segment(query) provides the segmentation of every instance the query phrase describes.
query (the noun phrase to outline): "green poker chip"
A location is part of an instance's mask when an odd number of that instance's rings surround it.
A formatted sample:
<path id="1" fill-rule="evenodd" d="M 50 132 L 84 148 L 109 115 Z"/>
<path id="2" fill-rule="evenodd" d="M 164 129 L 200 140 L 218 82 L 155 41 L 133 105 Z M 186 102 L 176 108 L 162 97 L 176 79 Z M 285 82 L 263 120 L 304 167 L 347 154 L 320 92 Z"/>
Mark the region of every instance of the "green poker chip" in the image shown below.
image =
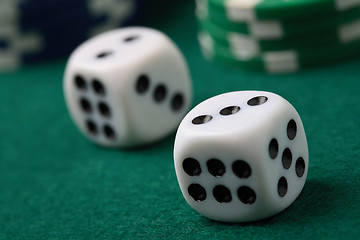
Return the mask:
<path id="1" fill-rule="evenodd" d="M 196 15 L 198 19 L 200 31 L 199 38 L 201 48 L 206 58 L 245 68 L 261 70 L 270 73 L 294 72 L 305 68 L 343 60 L 360 54 L 360 0 L 197 0 Z"/>
<path id="2" fill-rule="evenodd" d="M 301 51 L 291 50 L 274 51 L 262 52 L 258 54 L 254 54 L 250 52 L 243 51 L 237 52 L 223 46 L 212 39 L 210 35 L 205 32 L 199 32 L 199 42 L 204 55 L 208 59 L 228 64 L 233 66 L 256 70 L 261 70 L 270 73 L 286 73 L 298 71 L 302 69 L 339 61 L 360 54 L 360 40 L 338 46 L 326 46 L 315 49 L 309 49 Z"/>
<path id="3" fill-rule="evenodd" d="M 199 25 L 200 29 L 206 32 L 220 44 L 230 49 L 247 50 L 256 52 L 267 51 L 276 51 L 288 49 L 295 50 L 308 49 L 321 47 L 325 45 L 336 46 L 355 41 L 360 39 L 360 33 L 355 33 L 354 28 L 360 29 L 360 20 L 358 19 L 347 23 L 334 28 L 328 31 L 321 32 L 317 34 L 303 35 L 294 38 L 274 40 L 267 40 L 259 39 L 250 35 L 244 34 L 240 32 L 231 31 L 227 31 L 207 20 L 199 20 Z"/>
<path id="4" fill-rule="evenodd" d="M 297 37 L 303 35 L 308 35 L 315 36 L 326 31 L 333 30 L 354 22 L 360 20 L 360 8 L 355 8 L 328 18 L 304 22 L 302 21 L 283 22 L 279 21 L 256 21 L 235 23 L 218 20 L 217 16 L 198 13 L 199 17 L 198 18 L 211 28 L 213 26 L 216 28 L 229 32 L 235 32 L 244 34 L 261 39 L 284 39 Z"/>
<path id="5" fill-rule="evenodd" d="M 320 14 L 333 14 L 347 10 L 356 7 L 360 5 L 360 0 L 286 0 L 198 0 L 201 1 L 206 1 L 210 9 L 212 9 L 220 14 L 227 16 L 230 21 L 235 22 L 262 19 L 291 19 L 303 17 L 317 16 Z"/>

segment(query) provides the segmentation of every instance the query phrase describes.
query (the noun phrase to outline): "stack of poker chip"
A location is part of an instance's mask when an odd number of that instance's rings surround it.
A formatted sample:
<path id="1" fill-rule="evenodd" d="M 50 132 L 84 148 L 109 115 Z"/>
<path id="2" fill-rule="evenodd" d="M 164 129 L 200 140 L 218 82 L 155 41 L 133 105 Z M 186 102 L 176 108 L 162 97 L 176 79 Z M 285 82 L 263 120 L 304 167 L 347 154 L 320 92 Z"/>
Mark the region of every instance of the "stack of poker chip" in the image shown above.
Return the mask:
<path id="1" fill-rule="evenodd" d="M 25 64 L 30 63 L 50 60 L 68 54 L 77 46 L 82 42 L 91 37 L 102 32 L 122 26 L 132 24 L 142 13 L 142 0 L 0 0 L 0 71 L 7 71 L 16 69 Z"/>
<path id="2" fill-rule="evenodd" d="M 294 72 L 302 69 L 339 61 L 355 56 L 360 55 L 360 0 L 223 0 L 197 0 L 197 7 L 196 12 L 200 29 L 198 36 L 203 55 L 208 59 L 244 68 L 260 70 L 270 73 L 277 73 Z"/>

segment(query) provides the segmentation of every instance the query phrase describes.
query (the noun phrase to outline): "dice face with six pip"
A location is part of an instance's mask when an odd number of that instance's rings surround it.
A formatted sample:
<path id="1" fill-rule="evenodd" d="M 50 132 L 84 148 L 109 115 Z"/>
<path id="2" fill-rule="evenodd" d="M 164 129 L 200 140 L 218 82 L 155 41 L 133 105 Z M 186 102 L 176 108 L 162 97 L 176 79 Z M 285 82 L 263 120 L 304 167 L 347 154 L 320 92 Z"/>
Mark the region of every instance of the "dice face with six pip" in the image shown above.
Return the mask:
<path id="1" fill-rule="evenodd" d="M 283 98 L 273 93 L 257 91 L 240 91 L 223 94 L 209 99 L 201 103 L 189 112 L 182 121 L 177 132 L 174 149 L 174 160 L 177 177 L 182 193 L 189 205 L 197 211 L 210 219 L 227 222 L 246 222 L 258 220 L 271 216 L 285 209 L 296 199 L 302 190 L 307 176 L 308 166 L 308 148 L 304 128 L 299 115 L 292 105 Z"/>
<path id="2" fill-rule="evenodd" d="M 174 131 L 190 107 L 192 99 L 192 88 L 188 68 L 184 58 L 180 51 L 170 39 L 162 33 L 154 29 L 132 27 L 106 32 L 87 41 L 77 48 L 71 55 L 66 68 L 64 80 L 64 88 L 67 105 L 73 120 L 84 135 L 94 142 L 104 146 L 121 147 L 137 146 L 155 141 Z"/>

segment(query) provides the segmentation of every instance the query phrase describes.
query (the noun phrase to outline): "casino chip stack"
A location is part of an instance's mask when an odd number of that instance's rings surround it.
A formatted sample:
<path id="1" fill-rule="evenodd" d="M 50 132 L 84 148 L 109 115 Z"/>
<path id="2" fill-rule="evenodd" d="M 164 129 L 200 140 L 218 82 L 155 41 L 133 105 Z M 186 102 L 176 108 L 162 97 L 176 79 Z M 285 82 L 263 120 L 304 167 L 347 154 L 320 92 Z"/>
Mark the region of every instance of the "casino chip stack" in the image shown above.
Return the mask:
<path id="1" fill-rule="evenodd" d="M 44 61 L 68 54 L 78 45 L 85 40 L 94 35 L 120 26 L 132 24 L 141 15 L 143 0 L 0 0 L 0 71 L 7 71 L 15 69 L 25 64 L 35 62 Z"/>
<path id="2" fill-rule="evenodd" d="M 208 59 L 250 69 L 262 70 L 271 73 L 277 73 L 294 72 L 306 68 L 342 60 L 353 56 L 360 55 L 360 0 L 222 0 L 197 0 L 197 8 L 196 12 L 200 28 L 198 37 L 204 56 Z"/>

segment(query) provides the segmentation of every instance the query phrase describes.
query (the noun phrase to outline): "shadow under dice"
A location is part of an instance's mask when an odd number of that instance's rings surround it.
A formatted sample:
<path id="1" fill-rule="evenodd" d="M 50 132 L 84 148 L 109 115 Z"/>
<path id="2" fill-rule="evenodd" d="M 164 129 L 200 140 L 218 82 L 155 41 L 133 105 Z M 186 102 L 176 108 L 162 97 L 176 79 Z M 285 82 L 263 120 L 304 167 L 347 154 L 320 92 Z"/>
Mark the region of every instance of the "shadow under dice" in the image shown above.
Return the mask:
<path id="1" fill-rule="evenodd" d="M 211 219 L 228 222 L 245 222 L 259 220 L 273 215 L 285 209 L 295 200 L 302 190 L 307 176 L 308 164 L 308 151 L 305 133 L 300 117 L 291 104 L 281 97 L 273 93 L 254 91 L 242 91 L 223 94 L 209 99 L 201 103 L 188 113 L 181 123 L 176 136 L 174 151 L 174 158 L 177 177 L 182 192 L 188 204 L 200 213 Z"/>
<path id="2" fill-rule="evenodd" d="M 68 62 L 65 73 L 64 84 L 65 97 L 70 114 L 76 124 L 84 135 L 94 142 L 106 146 L 123 147 L 143 145 L 157 140 L 167 135 L 175 130 L 179 123 L 190 107 L 192 99 L 192 88 L 188 69 L 184 58 L 176 46 L 167 36 L 155 30 L 146 28 L 125 28 L 107 32 L 85 42 L 73 52 Z"/>

